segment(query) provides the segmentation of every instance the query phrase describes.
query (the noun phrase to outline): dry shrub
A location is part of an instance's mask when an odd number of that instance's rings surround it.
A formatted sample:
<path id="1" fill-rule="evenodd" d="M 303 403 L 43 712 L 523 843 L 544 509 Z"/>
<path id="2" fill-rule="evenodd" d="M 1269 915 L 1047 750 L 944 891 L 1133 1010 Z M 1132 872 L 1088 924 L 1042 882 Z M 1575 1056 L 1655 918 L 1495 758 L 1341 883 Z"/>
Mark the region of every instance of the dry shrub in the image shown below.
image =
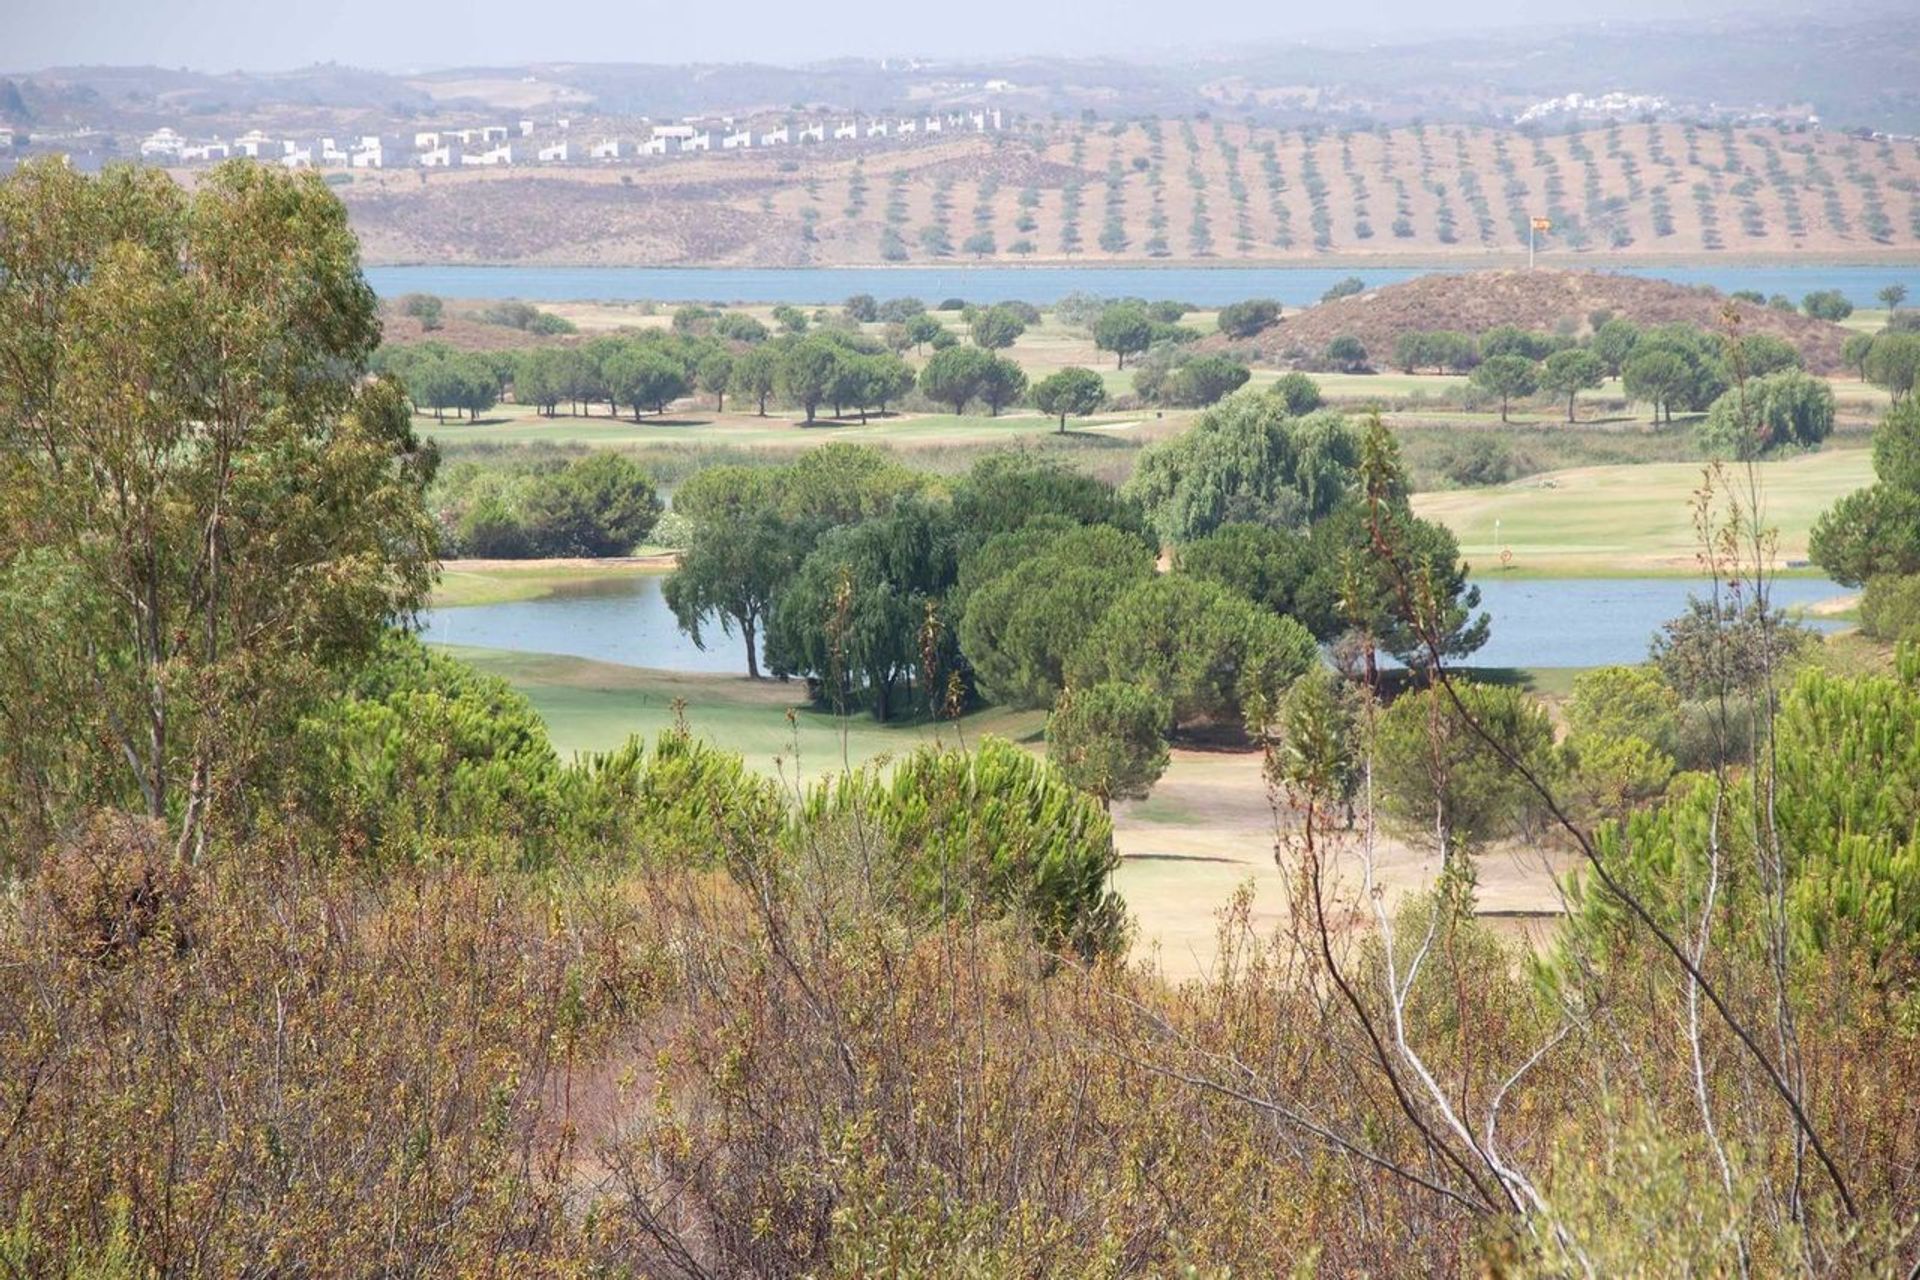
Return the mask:
<path id="1" fill-rule="evenodd" d="M 1875 1002 L 1875 973 L 1838 963 L 1809 969 L 1801 1039 L 1813 1104 L 1865 1192 L 1864 1229 L 1848 1236 L 1810 1175 L 1809 1257 L 1753 1188 L 1792 1182 L 1792 1138 L 1723 1035 L 1707 1038 L 1705 1067 L 1739 1160 L 1738 1198 L 1724 1196 L 1699 1138 L 1693 1076 L 1663 997 L 1673 984 L 1643 940 L 1624 937 L 1599 965 L 1593 1012 L 1512 1089 L 1500 1114 L 1500 1148 L 1537 1175 L 1555 1208 L 1531 1233 L 1499 1205 L 1481 1206 L 1409 1123 L 1367 1040 L 1300 936 L 1260 934 L 1244 895 L 1222 922 L 1219 969 L 1177 989 L 1142 968 L 1082 967 L 1038 951 L 1019 921 L 958 918 L 917 926 L 904 920 L 884 878 L 871 824 L 850 820 L 729 854 L 726 871 L 649 868 L 606 879 L 490 875 L 443 866 L 366 881 L 277 846 L 225 852 L 196 882 L 192 948 L 137 946 L 111 967 L 76 951 L 51 910 L 0 918 L 0 1202 L 18 1209 L 0 1228 L 0 1274 L 59 1274 L 73 1256 L 132 1256 L 128 1274 L 867 1276 L 1565 1274 L 1537 1245 L 1548 1221 L 1617 1273 L 1655 1273 L 1666 1256 L 1731 1270 L 1729 1223 L 1741 1230 L 1752 1273 L 1868 1274 L 1916 1207 L 1920 1049 L 1909 1002 Z M 1517 954 L 1466 918 L 1442 928 L 1406 1005 L 1407 1037 L 1460 1106 L 1476 1114 L 1557 1021 Z M 1385 1027 L 1381 946 L 1364 926 L 1336 937 L 1333 952 L 1377 1027 Z M 1418 902 L 1397 917 L 1402 967 L 1431 916 Z"/>
<path id="2" fill-rule="evenodd" d="M 187 947 L 194 882 L 192 869 L 176 857 L 164 822 L 113 811 L 99 811 L 89 815 L 77 831 L 43 858 L 37 881 L 48 910 L 62 931 L 61 943 L 70 954 L 108 966 L 122 964 L 149 939 L 165 940 L 177 951 Z"/>
<path id="3" fill-rule="evenodd" d="M 1379 1100 L 1356 1091 L 1316 994 L 1273 966 L 1271 952 L 1220 982 L 1172 993 L 1146 973 L 1059 964 L 1036 952 L 1017 924 L 954 919 L 922 932 L 903 927 L 868 890 L 857 831 L 816 843 L 748 892 L 664 881 L 650 885 L 650 916 L 668 933 L 683 1017 L 655 1024 L 629 1052 L 651 1065 L 615 1110 L 626 1120 L 595 1145 L 606 1176 L 598 1215 L 615 1258 L 647 1275 L 1158 1275 L 1198 1260 L 1209 1274 L 1273 1275 L 1317 1263 L 1328 1274 L 1414 1274 L 1448 1270 L 1468 1245 L 1469 1215 L 1339 1153 L 1225 1092 L 1194 1085 L 1175 1074 L 1225 1049 L 1299 1084 L 1337 1125 L 1379 1118 Z"/>
<path id="4" fill-rule="evenodd" d="M 121 922 L 86 903 L 124 901 L 118 886 L 147 883 L 137 871 L 115 873 L 73 853 L 55 874 L 63 914 L 25 912 L 0 928 L 0 1206 L 10 1205 L 5 1259 L 14 1274 L 60 1273 L 71 1250 L 98 1250 L 120 1233 L 139 1257 L 136 1272 L 173 1275 L 530 1274 L 558 1271 L 580 1252 L 579 1220 L 566 1211 L 573 1175 L 568 1078 L 645 996 L 644 954 L 628 930 L 632 912 L 584 890 L 563 911 L 535 887 L 450 869 L 407 874 L 370 885 L 338 872 L 311 870 L 295 852 L 277 848 L 225 852 L 198 883 L 192 947 L 123 946 L 111 967 L 75 950 L 68 920 Z M 87 845 L 97 856 L 153 847 L 122 835 Z"/>

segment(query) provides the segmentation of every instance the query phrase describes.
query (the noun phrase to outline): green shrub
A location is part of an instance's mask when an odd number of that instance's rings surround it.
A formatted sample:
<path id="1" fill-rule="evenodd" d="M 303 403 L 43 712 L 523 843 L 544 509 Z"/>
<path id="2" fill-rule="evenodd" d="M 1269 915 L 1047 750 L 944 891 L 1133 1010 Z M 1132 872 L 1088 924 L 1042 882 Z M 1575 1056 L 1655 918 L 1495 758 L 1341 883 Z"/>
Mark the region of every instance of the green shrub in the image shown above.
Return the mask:
<path id="1" fill-rule="evenodd" d="M 1290 372 L 1281 376 L 1269 390 L 1282 402 L 1290 416 L 1304 416 L 1321 408 L 1324 400 L 1318 384 L 1305 373 Z"/>
<path id="2" fill-rule="evenodd" d="M 308 811 L 340 831 L 343 849 L 387 862 L 452 858 L 485 864 L 529 865 L 543 861 L 550 850 L 560 765 L 541 720 L 528 701 L 500 679 L 481 675 L 454 659 L 427 649 L 413 638 L 395 634 L 357 676 L 347 695 L 301 722 L 299 751 Z"/>
<path id="3" fill-rule="evenodd" d="M 1829 385 L 1794 368 L 1749 381 L 1744 388 L 1732 388 L 1716 399 L 1695 432 L 1703 450 L 1711 454 L 1745 459 L 1786 449 L 1814 449 L 1832 433 L 1835 415 L 1835 399 Z"/>
<path id="4" fill-rule="evenodd" d="M 1505 484 L 1524 472 L 1509 442 L 1497 436 L 1484 434 L 1462 435 L 1446 443 L 1436 456 L 1435 464 L 1448 481 L 1462 487 L 1478 487 Z"/>
<path id="5" fill-rule="evenodd" d="M 858 771 L 811 790 L 792 838 L 799 842 L 818 835 L 832 822 L 851 823 L 884 835 L 883 846 L 872 851 L 876 868 L 915 913 L 931 920 L 965 914 L 1013 914 L 1026 921 L 1042 945 L 1069 949 L 1085 958 L 1122 953 L 1129 933 L 1124 904 L 1108 885 L 1117 862 L 1110 821 L 1097 801 L 1070 785 L 1053 766 L 1007 741 L 989 735 L 972 752 L 923 747 L 897 765 L 888 779 L 875 770 Z"/>
<path id="6" fill-rule="evenodd" d="M 1045 731 L 1049 759 L 1069 782 L 1107 805 L 1113 800 L 1143 798 L 1167 768 L 1170 756 L 1161 731 L 1170 716 L 1170 708 L 1153 694 L 1127 683 L 1107 682 L 1084 689 L 1066 689 L 1048 718 Z"/>
<path id="7" fill-rule="evenodd" d="M 1221 309 L 1217 317 L 1217 326 L 1220 332 L 1234 338 L 1251 337 L 1279 322 L 1283 310 L 1278 302 L 1267 299 L 1256 299 L 1229 304 Z"/>
<path id="8" fill-rule="evenodd" d="M 1868 580 L 1859 607 L 1862 628 L 1870 637 L 1891 642 L 1920 640 L 1920 575 L 1881 575 Z"/>
<path id="9" fill-rule="evenodd" d="M 1318 663 L 1319 655 L 1312 636 L 1294 618 L 1275 616 L 1217 583 L 1175 574 L 1142 581 L 1121 595 L 1085 636 L 1068 664 L 1069 684 L 1087 686 L 1109 681 L 1134 682 L 1165 701 L 1170 711 L 1168 729 L 1202 723 L 1259 730 L 1291 683 Z"/>
<path id="10" fill-rule="evenodd" d="M 557 787 L 557 842 L 564 856 L 667 868 L 723 866 L 750 855 L 786 820 L 786 809 L 774 782 L 748 769 L 740 755 L 716 748 L 679 726 L 661 731 L 650 750 L 636 737 L 612 751 L 583 756 L 560 774 Z"/>

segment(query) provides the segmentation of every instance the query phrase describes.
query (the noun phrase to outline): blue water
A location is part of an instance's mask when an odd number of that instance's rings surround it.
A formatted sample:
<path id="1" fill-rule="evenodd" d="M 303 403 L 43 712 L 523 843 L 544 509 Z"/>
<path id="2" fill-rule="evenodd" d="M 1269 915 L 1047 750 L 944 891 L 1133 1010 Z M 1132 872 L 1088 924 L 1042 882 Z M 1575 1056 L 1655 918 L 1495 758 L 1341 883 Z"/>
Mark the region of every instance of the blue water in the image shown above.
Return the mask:
<path id="1" fill-rule="evenodd" d="M 707 647 L 703 650 L 681 632 L 661 593 L 665 575 L 646 574 L 586 585 L 535 600 L 425 611 L 423 639 L 436 643 L 581 657 L 622 664 L 687 672 L 745 674 L 744 641 L 717 628 L 702 631 Z"/>
<path id="2" fill-rule="evenodd" d="M 694 672 L 745 674 L 744 645 L 737 637 L 714 633 L 703 652 L 679 632 L 661 593 L 662 576 L 646 575 L 595 585 L 538 600 L 427 611 L 425 638 L 433 642 L 582 657 L 620 664 Z M 1650 640 L 1661 623 L 1680 614 L 1698 583 L 1687 579 L 1477 579 L 1492 624 L 1490 642 L 1466 662 L 1485 667 L 1581 667 L 1645 661 Z M 1771 584 L 1774 606 L 1788 610 L 1843 595 L 1843 589 L 1826 580 L 1784 579 Z"/>
<path id="3" fill-rule="evenodd" d="M 1706 594 L 1703 583 L 1683 578 L 1609 579 L 1507 579 L 1493 577 L 1474 580 L 1481 592 L 1481 609 L 1492 617 L 1489 642 L 1464 662 L 1482 667 L 1584 667 L 1645 661 L 1652 636 L 1664 622 L 1684 612 L 1690 594 Z M 1845 594 L 1845 590 L 1829 580 L 1780 579 L 1768 584 L 1772 606 L 1786 612 Z M 1828 631 L 1842 624 L 1823 621 L 1812 624 Z"/>
<path id="4" fill-rule="evenodd" d="M 1334 282 L 1356 275 L 1374 288 L 1432 273 L 1469 269 L 1455 266 L 1380 268 L 1314 267 L 1044 267 L 932 266 L 861 268 L 480 267 L 462 266 L 373 267 L 365 272 L 372 286 L 385 297 L 421 291 L 451 298 L 736 303 L 831 303 L 862 292 L 879 298 L 915 295 L 931 304 L 949 296 L 982 303 L 1019 299 L 1044 306 L 1072 292 L 1178 300 L 1209 307 L 1252 297 L 1271 297 L 1296 308 L 1317 301 Z M 1838 288 L 1858 306 L 1875 306 L 1878 290 L 1891 283 L 1904 283 L 1913 297 L 1920 298 L 1920 262 L 1904 265 L 1721 266 L 1617 268 L 1624 273 L 1731 291 L 1747 289 L 1799 299 L 1813 290 Z"/>

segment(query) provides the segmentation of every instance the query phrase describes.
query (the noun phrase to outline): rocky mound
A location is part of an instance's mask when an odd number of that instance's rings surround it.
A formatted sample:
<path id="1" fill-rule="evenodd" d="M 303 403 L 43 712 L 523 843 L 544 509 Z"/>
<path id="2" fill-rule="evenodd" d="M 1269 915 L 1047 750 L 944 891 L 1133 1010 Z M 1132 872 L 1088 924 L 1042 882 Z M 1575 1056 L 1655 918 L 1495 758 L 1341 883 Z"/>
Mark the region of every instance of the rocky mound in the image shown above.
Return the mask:
<path id="1" fill-rule="evenodd" d="M 1362 341 L 1376 365 L 1385 366 L 1401 333 L 1451 329 L 1476 334 L 1507 324 L 1533 331 L 1587 336 L 1594 313 L 1607 312 L 1644 326 L 1683 322 L 1711 331 L 1723 331 L 1732 313 L 1742 333 L 1768 333 L 1795 345 L 1810 370 L 1826 373 L 1841 369 L 1841 346 L 1849 333 L 1839 325 L 1728 298 L 1713 289 L 1603 272 L 1540 269 L 1488 271 L 1428 276 L 1327 303 L 1290 315 L 1252 341 L 1264 359 L 1284 364 L 1319 356 L 1334 338 L 1348 334 Z"/>

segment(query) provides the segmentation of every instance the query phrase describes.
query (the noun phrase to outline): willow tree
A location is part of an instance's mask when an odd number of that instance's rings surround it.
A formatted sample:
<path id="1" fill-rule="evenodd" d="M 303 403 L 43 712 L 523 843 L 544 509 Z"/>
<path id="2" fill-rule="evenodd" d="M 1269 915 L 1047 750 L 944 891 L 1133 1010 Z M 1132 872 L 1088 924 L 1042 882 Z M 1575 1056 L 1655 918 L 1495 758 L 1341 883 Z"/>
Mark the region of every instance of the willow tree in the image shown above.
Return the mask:
<path id="1" fill-rule="evenodd" d="M 369 652 L 391 620 L 419 606 L 431 581 L 434 533 L 422 496 L 433 460 L 412 435 L 407 404 L 396 385 L 364 376 L 380 327 L 343 208 L 318 179 L 239 162 L 216 169 L 188 192 L 158 172 L 116 168 L 93 180 L 48 161 L 26 165 L 0 185 L 0 644 L 0 689 L 4 823 L 45 831 L 85 804 L 133 804 L 176 827 L 182 852 L 200 850 L 211 814 L 244 794 L 273 759 L 279 729 L 335 665 Z"/>

